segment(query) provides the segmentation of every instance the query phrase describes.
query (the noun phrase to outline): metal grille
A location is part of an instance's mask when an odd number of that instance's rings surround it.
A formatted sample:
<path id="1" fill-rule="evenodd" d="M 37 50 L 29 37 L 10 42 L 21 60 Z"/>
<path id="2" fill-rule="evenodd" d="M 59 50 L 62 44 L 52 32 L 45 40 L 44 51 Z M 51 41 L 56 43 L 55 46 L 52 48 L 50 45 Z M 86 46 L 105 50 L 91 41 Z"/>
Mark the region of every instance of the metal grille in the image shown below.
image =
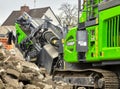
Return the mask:
<path id="1" fill-rule="evenodd" d="M 111 18 L 106 21 L 107 27 L 107 46 L 110 47 L 120 47 L 120 16 L 116 16 L 116 17 Z"/>

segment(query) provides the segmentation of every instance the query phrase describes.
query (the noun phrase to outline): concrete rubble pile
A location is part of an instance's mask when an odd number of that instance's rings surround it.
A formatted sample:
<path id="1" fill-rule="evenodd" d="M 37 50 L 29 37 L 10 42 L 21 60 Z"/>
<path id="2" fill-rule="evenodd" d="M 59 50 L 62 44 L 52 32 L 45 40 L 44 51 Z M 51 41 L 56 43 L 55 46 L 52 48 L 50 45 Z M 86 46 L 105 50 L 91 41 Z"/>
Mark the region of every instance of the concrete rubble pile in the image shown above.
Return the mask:
<path id="1" fill-rule="evenodd" d="M 51 79 L 53 78 L 47 74 L 45 70 L 41 68 L 40 70 L 34 63 L 27 62 L 18 58 L 12 54 L 9 54 L 11 53 L 7 51 L 5 52 L 0 49 L 0 89 L 72 89 L 71 87 L 66 84 L 62 82 L 60 82 L 54 83 Z"/>

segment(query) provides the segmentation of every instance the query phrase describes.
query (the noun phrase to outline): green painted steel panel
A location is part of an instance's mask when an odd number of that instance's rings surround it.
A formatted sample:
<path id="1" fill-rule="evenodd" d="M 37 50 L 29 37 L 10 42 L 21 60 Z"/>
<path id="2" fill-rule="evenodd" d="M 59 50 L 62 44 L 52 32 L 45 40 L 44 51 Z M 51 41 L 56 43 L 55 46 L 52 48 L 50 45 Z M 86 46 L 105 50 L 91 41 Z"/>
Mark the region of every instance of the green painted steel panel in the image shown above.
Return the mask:
<path id="1" fill-rule="evenodd" d="M 84 6 L 83 12 L 81 13 L 80 22 L 86 22 L 88 17 L 91 15 L 91 11 L 93 11 L 94 15 L 95 18 L 97 15 L 98 21 L 98 25 L 90 26 L 85 28 L 88 32 L 88 51 L 86 53 L 86 61 L 89 62 L 95 62 L 108 61 L 112 60 L 110 61 L 120 60 L 120 6 L 115 6 L 108 9 L 103 10 L 98 12 L 98 7 L 92 8 L 94 7 L 90 5 L 90 0 L 86 0 L 89 2 L 86 4 L 86 1 L 83 6 Z M 68 33 L 66 37 L 65 43 L 64 46 L 64 60 L 67 62 L 78 62 L 78 54 L 76 50 L 76 36 L 77 28 L 72 28 Z M 101 2 L 103 0 L 94 0 L 94 4 L 96 5 L 100 2 L 99 1 Z M 67 43 L 71 43 L 71 45 L 67 45 Z M 86 11 L 89 10 L 88 12 Z M 88 7 L 87 5 L 88 3 Z"/>
<path id="2" fill-rule="evenodd" d="M 16 33 L 17 39 L 18 44 L 20 44 L 27 36 L 23 31 L 20 26 L 20 25 L 16 23 L 15 25 L 16 29 Z"/>
<path id="3" fill-rule="evenodd" d="M 101 11 L 99 14 L 99 54 L 101 53 L 103 55 L 99 55 L 99 56 L 100 61 L 109 60 L 120 60 L 120 6 L 115 6 L 117 7 L 113 7 L 106 10 Z"/>
<path id="4" fill-rule="evenodd" d="M 77 63 L 78 61 L 78 54 L 76 48 L 76 36 L 77 28 L 75 27 L 71 29 L 70 29 L 65 39 L 64 46 L 64 59 L 66 62 Z"/>
<path id="5" fill-rule="evenodd" d="M 87 62 L 95 62 L 99 61 L 120 60 L 120 6 L 115 6 L 117 7 L 110 8 L 106 10 L 101 11 L 99 14 L 99 22 L 98 26 L 92 26 L 87 28 L 88 34 L 89 32 L 88 37 L 88 49 L 89 49 L 87 53 L 86 58 Z M 94 30 L 95 32 L 95 41 L 91 41 L 92 35 L 91 31 Z M 91 43 L 93 43 L 95 44 L 91 46 Z"/>
<path id="6" fill-rule="evenodd" d="M 92 26 L 85 29 L 88 31 L 88 52 L 86 54 L 86 61 L 88 62 L 92 62 L 99 61 L 99 57 L 98 50 L 99 52 L 98 43 L 98 25 L 94 26 Z"/>

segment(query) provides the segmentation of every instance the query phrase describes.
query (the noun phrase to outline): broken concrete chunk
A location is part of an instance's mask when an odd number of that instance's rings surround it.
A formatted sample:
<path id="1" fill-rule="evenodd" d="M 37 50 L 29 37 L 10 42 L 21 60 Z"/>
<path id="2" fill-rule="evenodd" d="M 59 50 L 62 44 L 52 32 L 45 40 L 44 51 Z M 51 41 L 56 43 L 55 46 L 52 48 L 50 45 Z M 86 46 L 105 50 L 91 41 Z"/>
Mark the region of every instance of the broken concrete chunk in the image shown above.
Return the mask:
<path id="1" fill-rule="evenodd" d="M 9 74 L 14 76 L 18 78 L 19 78 L 20 72 L 17 71 L 13 69 L 7 69 L 7 74 Z"/>
<path id="2" fill-rule="evenodd" d="M 11 55 L 15 56 L 16 52 L 15 49 L 10 49 L 9 51 Z"/>
<path id="3" fill-rule="evenodd" d="M 25 85 L 24 89 L 42 89 L 38 87 L 37 87 L 34 85 L 26 84 L 28 85 Z"/>
<path id="4" fill-rule="evenodd" d="M 22 82 L 19 82 L 20 89 L 23 89 L 24 85 Z"/>
<path id="5" fill-rule="evenodd" d="M 0 78 L 0 89 L 3 89 L 4 88 L 4 84 L 2 80 Z"/>
<path id="6" fill-rule="evenodd" d="M 20 72 L 24 71 L 23 70 L 23 65 L 22 67 L 21 63 L 19 63 L 16 65 L 16 69 Z"/>
<path id="7" fill-rule="evenodd" d="M 34 73 L 21 73 L 19 77 L 19 80 L 26 81 L 31 81 L 35 75 Z"/>
<path id="8" fill-rule="evenodd" d="M 47 83 L 43 89 L 53 89 L 52 85 L 47 85 Z"/>
<path id="9" fill-rule="evenodd" d="M 7 87 L 6 85 L 5 89 L 15 89 L 12 87 Z"/>
<path id="10" fill-rule="evenodd" d="M 36 66 L 38 65 L 36 65 L 33 63 L 32 63 L 25 61 L 20 61 L 22 66 L 26 68 L 27 67 L 31 69 L 32 71 L 32 69 L 38 71 L 39 71 L 39 68 Z"/>
<path id="11" fill-rule="evenodd" d="M 36 86 L 41 88 L 42 89 L 45 87 L 45 83 L 39 82 L 33 82 L 32 84 Z"/>
<path id="12" fill-rule="evenodd" d="M 18 89 L 20 87 L 19 84 L 18 80 L 16 79 L 14 79 L 8 75 L 4 75 L 3 77 L 2 75 L 3 81 L 4 83 L 9 85 L 14 88 Z"/>
<path id="13" fill-rule="evenodd" d="M 2 68 L 0 68 L 0 75 L 4 75 L 6 72 L 6 70 Z"/>

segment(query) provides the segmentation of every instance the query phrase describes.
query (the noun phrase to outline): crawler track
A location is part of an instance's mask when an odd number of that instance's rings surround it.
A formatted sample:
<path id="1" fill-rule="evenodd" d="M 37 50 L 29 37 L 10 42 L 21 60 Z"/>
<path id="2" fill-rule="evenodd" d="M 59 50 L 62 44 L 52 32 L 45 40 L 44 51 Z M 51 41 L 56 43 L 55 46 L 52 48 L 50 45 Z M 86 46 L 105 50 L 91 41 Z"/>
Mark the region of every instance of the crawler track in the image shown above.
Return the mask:
<path id="1" fill-rule="evenodd" d="M 53 76 L 53 80 L 62 81 L 69 83 L 73 85 L 84 87 L 89 88 L 89 87 L 93 89 L 119 89 L 119 80 L 116 74 L 110 71 L 99 69 L 87 69 L 85 70 L 77 70 L 73 71 L 67 70 L 59 70 L 55 71 L 54 75 Z"/>
<path id="2" fill-rule="evenodd" d="M 116 74 L 110 71 L 103 70 L 99 69 L 92 69 L 94 70 L 90 70 L 96 72 L 97 75 L 98 73 L 101 74 L 104 82 L 104 87 L 103 85 L 102 89 L 119 89 L 119 80 Z"/>

